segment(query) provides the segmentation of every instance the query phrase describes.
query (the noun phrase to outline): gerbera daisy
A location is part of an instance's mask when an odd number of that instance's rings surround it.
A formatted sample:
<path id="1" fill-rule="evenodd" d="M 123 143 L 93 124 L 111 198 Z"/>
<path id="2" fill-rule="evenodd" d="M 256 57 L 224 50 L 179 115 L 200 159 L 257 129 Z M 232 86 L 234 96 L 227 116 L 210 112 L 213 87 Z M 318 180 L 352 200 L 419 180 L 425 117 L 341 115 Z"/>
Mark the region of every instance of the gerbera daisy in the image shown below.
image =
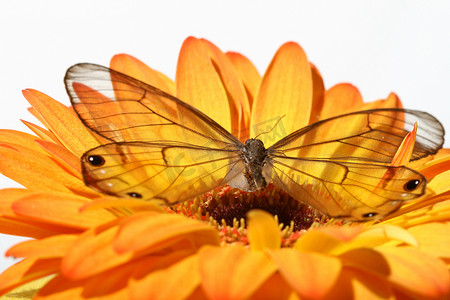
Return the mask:
<path id="1" fill-rule="evenodd" d="M 106 142 L 82 124 L 72 109 L 35 90 L 24 90 L 24 96 L 32 106 L 30 110 L 46 128 L 24 122 L 36 135 L 4 130 L 0 131 L 0 172 L 23 185 L 24 189 L 5 189 L 0 191 L 0 232 L 35 238 L 11 248 L 6 254 L 24 259 L 0 274 L 0 293 L 15 297 L 42 299 L 110 298 L 125 299 L 291 299 L 411 298 L 443 299 L 449 296 L 450 226 L 450 151 L 444 148 L 436 156 L 409 163 L 416 131 L 408 135 L 398 150 L 393 165 L 408 165 L 422 173 L 429 181 L 426 195 L 404 205 L 395 213 L 380 221 L 361 224 L 331 220 L 305 205 L 299 203 L 277 187 L 270 185 L 261 192 L 247 193 L 228 187 L 222 187 L 182 204 L 164 208 L 145 202 L 102 195 L 85 186 L 81 173 L 80 158 L 84 152 Z M 129 55 L 113 56 L 110 67 L 152 85 L 185 101 L 208 115 L 243 141 L 262 132 L 276 128 L 265 139 L 277 139 L 313 122 L 340 114 L 374 108 L 401 108 L 401 101 L 393 94 L 382 100 L 364 103 L 357 89 L 349 84 L 340 84 L 325 90 L 320 73 L 308 60 L 300 45 L 286 42 L 277 52 L 266 72 L 262 78 L 248 59 L 237 53 L 223 53 L 208 41 L 188 37 L 181 49 L 175 82 Z M 275 125 L 284 114 L 282 130 Z M 263 125 L 257 120 L 272 120 Z"/>

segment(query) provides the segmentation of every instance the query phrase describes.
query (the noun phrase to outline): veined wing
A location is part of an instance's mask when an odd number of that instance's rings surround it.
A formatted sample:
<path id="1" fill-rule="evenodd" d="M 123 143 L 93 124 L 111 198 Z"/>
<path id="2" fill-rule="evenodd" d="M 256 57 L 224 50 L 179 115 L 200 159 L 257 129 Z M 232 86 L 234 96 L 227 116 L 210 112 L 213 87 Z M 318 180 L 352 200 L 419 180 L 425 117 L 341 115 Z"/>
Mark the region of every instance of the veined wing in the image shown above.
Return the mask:
<path id="1" fill-rule="evenodd" d="M 406 135 L 413 126 L 414 122 L 418 122 L 419 127 L 412 159 L 417 159 L 437 152 L 443 145 L 444 128 L 433 116 L 423 112 L 399 109 L 378 109 L 352 113 L 317 122 L 289 135 L 267 149 L 273 165 L 273 181 L 298 200 L 309 204 L 332 217 L 360 220 L 367 220 L 380 218 L 398 209 L 404 201 L 414 199 L 424 194 L 427 180 L 419 173 L 404 166 L 396 167 L 389 166 L 398 148 Z"/>
<path id="2" fill-rule="evenodd" d="M 225 184 L 244 169 L 239 153 L 242 143 L 213 120 L 198 110 L 176 98 L 154 87 L 116 71 L 95 64 L 78 64 L 68 69 L 65 78 L 65 84 L 73 106 L 83 123 L 89 128 L 112 143 L 100 146 L 85 153 L 82 159 L 83 176 L 86 184 L 102 192 L 116 196 L 141 198 L 145 200 L 160 199 L 168 205 L 185 200 Z"/>
<path id="3" fill-rule="evenodd" d="M 351 113 L 316 122 L 285 137 L 270 147 L 269 151 L 276 152 L 281 155 L 314 159 L 328 159 L 359 162 L 390 163 L 405 136 L 413 129 L 414 123 L 418 122 L 418 130 L 415 145 L 412 156 L 412 161 L 437 152 L 442 146 L 444 142 L 444 129 L 441 123 L 431 115 L 425 112 L 393 108 L 391 109 L 376 109 Z"/>
<path id="4" fill-rule="evenodd" d="M 272 157 L 273 164 L 273 182 L 285 190 L 298 201 L 305 202 L 331 217 L 365 221 L 373 219 L 379 219 L 397 210 L 404 201 L 414 199 L 424 194 L 427 180 L 419 173 L 409 168 L 403 166 L 395 167 L 376 164 L 360 163 L 326 160 L 313 160 L 280 156 Z"/>
<path id="5" fill-rule="evenodd" d="M 171 141 L 185 143 L 200 146 L 216 146 L 220 149 L 225 148 L 230 145 L 237 145 L 241 144 L 235 137 L 213 120 L 193 107 L 170 95 L 154 87 L 121 73 L 102 66 L 91 64 L 77 64 L 68 69 L 65 78 L 65 85 L 75 111 L 86 126 L 103 137 L 113 142 L 138 142 L 143 141 L 152 142 Z"/>
<path id="6" fill-rule="evenodd" d="M 193 146 L 188 144 L 176 143 L 120 142 L 103 145 L 88 151 L 82 157 L 83 176 L 86 184 L 102 192 L 120 197 L 127 197 L 142 198 L 143 200 L 156 199 L 162 200 L 166 204 L 173 204 L 193 197 L 225 184 L 231 179 L 242 172 L 244 166 L 237 150 L 227 150 L 219 151 L 207 147 Z"/>

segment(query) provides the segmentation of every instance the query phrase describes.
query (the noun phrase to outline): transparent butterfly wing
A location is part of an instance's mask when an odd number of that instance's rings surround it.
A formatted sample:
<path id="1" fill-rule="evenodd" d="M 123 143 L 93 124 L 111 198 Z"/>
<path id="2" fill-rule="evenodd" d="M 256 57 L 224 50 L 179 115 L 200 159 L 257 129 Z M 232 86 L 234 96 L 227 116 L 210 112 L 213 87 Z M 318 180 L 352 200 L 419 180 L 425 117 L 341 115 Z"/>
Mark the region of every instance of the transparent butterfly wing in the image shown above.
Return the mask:
<path id="1" fill-rule="evenodd" d="M 161 199 L 167 204 L 179 202 L 203 193 L 227 182 L 242 171 L 243 165 L 238 154 L 244 145 L 226 130 L 214 121 L 196 109 L 174 97 L 140 81 L 105 67 L 91 64 L 78 64 L 68 69 L 65 78 L 65 84 L 73 106 L 83 123 L 89 128 L 112 143 L 95 148 L 85 153 L 82 159 L 83 176 L 86 184 L 104 193 L 122 197 L 131 196 L 147 200 L 153 198 Z M 90 159 L 102 161 L 93 164 Z"/>
<path id="2" fill-rule="evenodd" d="M 316 122 L 293 133 L 280 140 L 269 148 L 281 152 L 286 156 L 316 159 L 328 159 L 359 162 L 390 163 L 403 139 L 413 128 L 415 122 L 419 123 L 415 146 L 412 156 L 412 161 L 434 153 L 441 148 L 444 142 L 444 128 L 436 118 L 425 112 L 394 108 L 391 109 L 376 109 L 351 113 Z"/>
<path id="3" fill-rule="evenodd" d="M 425 193 L 426 179 L 420 174 L 404 166 L 396 167 L 389 166 L 398 148 L 406 135 L 413 127 L 414 122 L 418 122 L 419 127 L 412 159 L 417 159 L 435 153 L 442 147 L 444 131 L 442 125 L 432 116 L 423 112 L 399 109 L 378 109 L 352 113 L 320 121 L 291 134 L 273 145 L 268 149 L 273 167 L 273 181 L 299 201 L 306 202 L 329 216 L 357 220 L 366 220 L 380 218 L 398 209 L 404 201 L 417 198 Z M 418 184 L 411 190 L 405 187 L 409 183 L 417 180 Z"/>
<path id="4" fill-rule="evenodd" d="M 240 143 L 235 137 L 213 120 L 195 108 L 156 88 L 119 72 L 94 64 L 77 64 L 68 69 L 65 78 L 65 85 L 75 111 L 86 126 L 98 134 L 113 142 L 155 141 L 174 141 L 204 146 L 213 145 L 223 148 Z"/>
<path id="5" fill-rule="evenodd" d="M 83 176 L 87 184 L 99 191 L 121 197 L 133 197 L 145 199 L 158 199 L 167 205 L 183 201 L 211 190 L 216 187 L 224 185 L 230 180 L 243 171 L 243 164 L 237 151 L 220 151 L 206 147 L 194 146 L 178 143 L 124 142 L 118 142 L 105 145 L 92 149 L 85 153 L 82 158 Z M 102 157 L 101 165 L 95 166 L 89 163 L 89 157 Z"/>

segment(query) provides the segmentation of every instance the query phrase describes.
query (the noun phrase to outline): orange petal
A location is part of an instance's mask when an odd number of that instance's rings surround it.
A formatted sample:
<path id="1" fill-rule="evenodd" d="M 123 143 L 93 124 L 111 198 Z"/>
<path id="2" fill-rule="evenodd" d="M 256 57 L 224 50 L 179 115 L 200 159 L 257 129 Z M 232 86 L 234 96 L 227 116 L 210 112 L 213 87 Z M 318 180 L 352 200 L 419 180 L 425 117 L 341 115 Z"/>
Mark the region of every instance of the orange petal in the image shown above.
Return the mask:
<path id="1" fill-rule="evenodd" d="M 23 284 L 51 274 L 56 273 L 59 269 L 61 259 L 39 259 L 32 258 L 28 259 L 25 259 L 14 265 L 10 267 L 2 273 L 0 275 L 0 295 L 14 288 Z"/>
<path id="2" fill-rule="evenodd" d="M 315 253 L 305 253 L 291 249 L 281 249 L 279 250 L 267 250 L 272 258 L 278 266 L 281 274 L 284 278 L 296 291 L 301 298 L 310 299 L 320 299 L 328 293 L 335 283 L 338 278 L 342 268 L 341 262 L 337 258 Z"/>
<path id="3" fill-rule="evenodd" d="M 117 237 L 114 242 L 114 247 L 118 253 L 142 251 L 146 249 L 148 252 L 150 247 L 154 251 L 159 250 L 172 244 L 178 243 L 180 239 L 187 240 L 191 243 L 190 247 L 197 248 L 206 244 L 215 245 L 219 245 L 219 237 L 216 229 L 204 223 L 176 215 L 171 215 L 149 212 L 137 215 L 127 218 L 125 222 L 121 224 Z"/>
<path id="4" fill-rule="evenodd" d="M 16 215 L 12 209 L 12 205 L 15 201 L 31 194 L 30 190 L 15 188 L 10 188 L 8 189 L 4 189 L 0 190 L 0 216 L 3 217 L 16 217 Z"/>
<path id="5" fill-rule="evenodd" d="M 0 232 L 8 234 L 38 238 L 43 238 L 57 234 L 78 231 L 76 230 L 56 225 L 50 224 L 45 220 L 41 221 L 29 218 L 27 215 L 23 216 L 18 215 L 13 209 L 13 204 L 24 198 L 33 197 L 38 193 L 23 189 L 5 189 L 0 191 L 0 210 L 0 215 L 7 218 L 0 218 Z"/>
<path id="6" fill-rule="evenodd" d="M 249 59 L 239 53 L 233 52 L 227 52 L 226 55 L 230 60 L 233 65 L 241 78 L 247 93 L 250 109 L 252 108 L 254 98 L 255 98 L 257 91 L 261 82 L 261 77 L 255 66 L 251 63 Z"/>
<path id="7" fill-rule="evenodd" d="M 15 245 L 8 250 L 5 255 L 7 256 L 20 257 L 24 257 L 35 256 L 41 258 L 55 258 L 64 256 L 73 242 L 78 236 L 76 235 L 68 235 L 62 234 L 46 238 L 37 240 L 26 241 Z"/>
<path id="8" fill-rule="evenodd" d="M 249 240 L 251 251 L 261 251 L 266 248 L 271 249 L 279 249 L 281 246 L 281 235 L 280 230 L 277 223 L 272 215 L 262 210 L 252 210 L 247 213 L 248 231 L 247 235 Z"/>
<path id="9" fill-rule="evenodd" d="M 384 247 L 378 250 L 385 258 L 389 266 L 390 272 L 388 277 L 391 282 L 399 287 L 404 292 L 415 298 L 421 298 L 425 297 L 434 298 L 442 298 L 450 295 L 450 276 L 446 265 L 439 259 L 416 249 L 407 247 Z"/>
<path id="10" fill-rule="evenodd" d="M 75 229 L 86 229 L 115 219 L 114 215 L 106 210 L 88 211 L 81 213 L 78 210 L 89 200 L 85 198 L 65 193 L 51 192 L 43 192 L 24 197 L 14 202 L 12 208 L 15 213 L 21 216 L 25 216 L 30 219 Z"/>
<path id="11" fill-rule="evenodd" d="M 275 124 L 280 121 L 277 126 L 271 132 L 260 137 L 266 146 L 270 146 L 284 136 L 309 124 L 312 107 L 312 100 L 313 86 L 311 74 L 311 68 L 303 49 L 296 43 L 291 42 L 282 45 L 275 55 L 264 76 L 253 106 L 251 121 L 251 136 L 256 136 L 258 133 L 270 131 Z"/>
<path id="12" fill-rule="evenodd" d="M 400 166 L 405 165 L 410 161 L 413 151 L 415 143 L 417 130 L 417 122 L 415 122 L 413 131 L 410 132 L 406 135 L 398 149 L 391 163 L 391 166 Z"/>
<path id="13" fill-rule="evenodd" d="M 342 83 L 334 86 L 327 90 L 324 95 L 324 102 L 323 107 L 320 113 L 320 119 L 326 119 L 335 116 L 340 115 L 353 110 L 355 106 L 356 107 L 360 106 L 363 102 L 362 97 L 358 89 L 354 86 L 350 84 L 346 83 Z"/>
<path id="14" fill-rule="evenodd" d="M 394 93 L 390 93 L 388 97 L 385 99 L 370 102 L 366 103 L 362 103 L 359 105 L 351 108 L 344 113 L 347 113 L 357 111 L 367 110 L 371 109 L 388 108 L 402 108 L 403 106 L 400 100 L 396 94 Z"/>
<path id="15" fill-rule="evenodd" d="M 82 180 L 81 169 L 81 165 L 80 158 L 75 156 L 74 154 L 62 146 L 52 142 L 44 141 L 36 141 L 37 145 L 38 144 L 49 153 L 52 157 L 54 159 L 64 167 L 66 168 L 66 170 L 76 177 Z M 91 193 L 94 194 L 94 192 Z"/>
<path id="16" fill-rule="evenodd" d="M 23 94 L 29 102 L 39 113 L 45 121 L 45 124 L 60 141 L 62 144 L 79 157 L 87 150 L 95 147 L 99 144 L 90 132 L 85 127 L 71 109 L 65 106 L 46 95 L 36 90 L 29 89 L 23 91 Z"/>
<path id="17" fill-rule="evenodd" d="M 23 218 L 16 218 L 13 220 L 9 219 L 5 219 L 0 217 L 0 232 L 6 234 L 26 237 L 37 238 L 43 238 L 57 234 L 61 234 L 61 230 L 57 230 L 60 229 L 50 226 L 46 226 L 42 224 L 35 222 L 31 222 Z"/>
<path id="18" fill-rule="evenodd" d="M 25 125 L 43 140 L 48 141 L 52 141 L 54 142 L 62 145 L 59 141 L 54 134 L 47 130 L 39 126 L 29 122 L 22 120 L 21 120 Z"/>
<path id="19" fill-rule="evenodd" d="M 219 247 L 208 247 L 201 248 L 201 250 L 198 255 L 202 286 L 209 299 L 246 299 L 256 291 L 276 270 L 275 264 L 269 260 L 265 254 L 261 252 L 251 252 L 240 246 L 232 246 L 223 248 Z"/>
<path id="20" fill-rule="evenodd" d="M 131 263 L 113 270 L 107 271 L 102 274 L 83 280 L 75 281 L 69 280 L 65 277 L 61 276 L 57 276 L 50 281 L 47 285 L 42 288 L 34 299 L 56 299 L 107 299 L 116 300 L 129 299 L 128 280 L 136 267 L 137 267 L 137 263 Z"/>
<path id="21" fill-rule="evenodd" d="M 360 299 L 385 300 L 389 299 L 392 300 L 396 299 L 389 282 L 375 275 L 357 270 L 358 269 L 344 268 L 334 287 L 324 299 L 330 300 L 339 299 Z"/>
<path id="22" fill-rule="evenodd" d="M 450 168 L 450 156 L 446 156 L 438 158 L 431 160 L 431 161 L 421 165 L 422 166 L 417 167 L 417 171 L 419 172 L 426 177 L 429 181 L 433 179 L 442 173 L 447 172 Z"/>
<path id="23" fill-rule="evenodd" d="M 364 228 L 360 226 L 353 226 L 351 227 L 324 227 L 320 229 L 310 230 L 300 237 L 294 245 L 294 249 L 301 251 L 310 252 L 328 253 L 332 253 L 335 249 L 339 247 L 343 244 L 355 238 Z"/>
<path id="24" fill-rule="evenodd" d="M 294 290 L 292 288 L 278 272 L 274 274 L 265 282 L 262 285 L 249 299 L 254 300 L 266 299 L 289 300 L 293 300 L 300 299 L 296 295 Z"/>
<path id="25" fill-rule="evenodd" d="M 177 68 L 176 77 L 176 83 L 177 97 L 193 106 L 209 116 L 227 130 L 231 132 L 232 128 L 237 128 L 238 125 L 236 116 L 238 116 L 238 108 L 234 106 L 234 102 L 229 102 L 226 89 L 222 80 L 211 58 L 208 44 L 200 40 L 193 37 L 188 37 L 184 42 L 180 51 Z M 236 120 L 232 123 L 232 115 Z"/>
<path id="26" fill-rule="evenodd" d="M 175 85 L 173 81 L 163 74 L 159 72 L 152 69 L 145 64 L 141 61 L 134 57 L 130 55 L 124 54 L 120 54 L 113 56 L 110 62 L 110 68 L 123 73 L 129 76 L 144 82 L 148 84 L 158 88 L 171 95 L 175 95 Z"/>
<path id="27" fill-rule="evenodd" d="M 112 242 L 117 233 L 118 229 L 117 227 L 111 227 L 101 231 L 100 229 L 87 231 L 79 237 L 79 239 L 75 241 L 75 246 L 70 249 L 63 259 L 61 269 L 64 276 L 75 280 L 86 278 L 126 263 L 132 259 L 133 253 L 118 254 L 114 249 L 112 245 Z"/>
<path id="28" fill-rule="evenodd" d="M 418 241 L 420 250 L 436 257 L 440 257 L 450 259 L 450 223 L 442 223 L 434 222 L 431 223 L 415 226 L 408 229 L 408 230 Z"/>
<path id="29" fill-rule="evenodd" d="M 313 87 L 313 102 L 311 111 L 310 124 L 316 122 L 320 120 L 321 114 L 324 104 L 325 96 L 324 98 L 325 93 L 325 89 L 323 80 L 318 70 L 314 65 L 310 63 L 311 68 L 311 72 Z"/>
<path id="30" fill-rule="evenodd" d="M 0 129 L 0 143 L 3 144 L 9 145 L 10 144 L 15 145 L 19 145 L 25 148 L 44 154 L 46 153 L 43 149 L 36 144 L 36 140 L 40 139 L 39 138 L 35 136 L 23 132 L 12 130 L 10 130 Z"/>
<path id="31" fill-rule="evenodd" d="M 16 288 L 8 292 L 9 293 L 4 296 L 5 299 L 30 299 L 30 295 L 34 295 L 35 294 L 49 281 L 54 277 L 50 275 L 50 276 L 43 277 L 29 282 L 24 284 L 22 284 Z"/>
<path id="32" fill-rule="evenodd" d="M 199 269 L 197 256 L 192 255 L 167 268 L 155 271 L 152 271 L 153 265 L 148 266 L 147 264 L 143 263 L 138 266 L 146 276 L 133 276 L 130 281 L 130 291 L 132 299 L 150 299 L 154 300 L 175 299 L 185 299 L 194 292 L 200 283 Z M 163 260 L 167 258 L 166 255 L 159 260 Z"/>
<path id="33" fill-rule="evenodd" d="M 207 44 L 210 57 L 211 57 L 211 61 L 219 75 L 227 94 L 230 106 L 232 125 L 231 132 L 242 141 L 248 139 L 249 134 L 248 127 L 250 123 L 250 104 L 242 81 L 238 73 L 231 62 L 230 59 L 213 44 L 205 39 L 201 41 Z"/>
<path id="34" fill-rule="evenodd" d="M 0 144 L 0 157 L 3 157 L 0 161 L 0 172 L 4 175 L 23 185 L 25 188 L 52 191 L 58 191 L 71 192 L 70 188 L 80 191 L 89 192 L 89 190 L 80 179 L 73 176 L 67 172 L 52 159 L 46 155 L 41 153 L 42 149 L 38 152 L 19 145 L 8 144 L 10 145 Z"/>
<path id="35" fill-rule="evenodd" d="M 424 224 L 432 222 L 447 221 L 450 219 L 450 191 L 426 198 L 416 202 L 411 205 L 402 207 L 400 210 L 389 216 L 390 217 L 382 222 L 398 225 L 407 228 L 412 226 Z"/>
<path id="36" fill-rule="evenodd" d="M 151 201 L 144 201 L 135 199 L 127 198 L 119 198 L 111 196 L 102 196 L 95 199 L 85 204 L 80 210 L 80 212 L 87 210 L 111 209 L 118 208 L 126 208 L 127 210 L 138 211 L 141 209 L 144 211 L 153 211 L 162 213 L 165 212 L 164 208 L 156 204 Z"/>

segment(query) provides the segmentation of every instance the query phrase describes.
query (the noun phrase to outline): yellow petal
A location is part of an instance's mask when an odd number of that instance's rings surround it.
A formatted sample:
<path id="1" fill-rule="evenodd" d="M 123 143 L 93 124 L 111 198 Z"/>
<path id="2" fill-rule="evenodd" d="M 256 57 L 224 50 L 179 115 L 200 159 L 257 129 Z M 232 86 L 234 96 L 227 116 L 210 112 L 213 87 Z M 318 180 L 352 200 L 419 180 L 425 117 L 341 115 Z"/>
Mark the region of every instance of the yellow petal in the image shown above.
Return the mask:
<path id="1" fill-rule="evenodd" d="M 181 240 L 189 241 L 189 248 L 198 248 L 204 245 L 219 245 L 219 237 L 216 229 L 204 223 L 176 215 L 171 215 L 149 212 L 137 215 L 127 218 L 125 222 L 121 224 L 117 237 L 114 242 L 114 247 L 118 253 L 144 251 L 149 252 L 153 252 L 177 243 Z"/>
<path id="2" fill-rule="evenodd" d="M 281 237 L 280 230 L 277 223 L 272 215 L 262 210 L 252 210 L 247 213 L 248 231 L 247 235 L 249 240 L 251 251 L 261 251 L 266 248 L 271 249 L 279 249 L 281 245 Z"/>
<path id="3" fill-rule="evenodd" d="M 325 96 L 325 89 L 323 80 L 318 70 L 314 65 L 310 63 L 311 68 L 311 72 L 313 87 L 313 101 L 312 105 L 310 121 L 309 122 L 310 124 L 319 121 L 321 116 L 321 112 L 323 108 L 325 99 L 324 94 Z"/>
<path id="4" fill-rule="evenodd" d="M 60 141 L 62 144 L 79 157 L 87 150 L 98 146 L 98 143 L 89 131 L 85 127 L 71 109 L 65 106 L 46 95 L 36 90 L 29 89 L 23 91 L 23 94 L 29 102 L 39 113 L 45 121 L 45 124 Z"/>
<path id="5" fill-rule="evenodd" d="M 233 246 L 221 248 L 208 246 L 201 249 L 198 255 L 202 286 L 209 299 L 231 299 L 235 300 L 240 299 L 246 299 L 256 291 L 276 270 L 275 264 L 267 258 L 265 254 L 261 252 L 251 252 L 240 246 Z"/>
<path id="6" fill-rule="evenodd" d="M 436 257 L 440 257 L 450 259 L 450 222 L 442 223 L 434 222 L 430 223 L 411 227 L 407 230 L 418 240 L 419 248 L 420 250 Z"/>
<path id="7" fill-rule="evenodd" d="M 294 249 L 301 251 L 310 252 L 329 253 L 333 253 L 334 250 L 339 247 L 343 244 L 350 241 L 356 237 L 364 228 L 360 226 L 353 226 L 351 227 L 323 227 L 319 229 L 310 230 L 300 237 L 294 245 Z"/>
<path id="8" fill-rule="evenodd" d="M 427 184 L 427 188 L 431 189 L 434 193 L 441 194 L 442 194 L 450 190 L 450 169 L 447 169 L 443 172 L 441 172 L 433 176 L 428 185 Z M 446 167 L 450 164 L 447 162 L 440 162 L 439 165 L 433 165 L 441 169 L 444 167 Z M 423 173 L 430 174 L 429 172 L 425 172 Z M 435 171 L 437 171 L 436 168 Z M 429 178 L 428 176 L 427 179 Z"/>
<path id="9" fill-rule="evenodd" d="M 443 157 L 438 158 L 431 160 L 431 161 L 421 165 L 422 166 L 417 167 L 417 171 L 419 172 L 427 178 L 427 180 L 431 180 L 436 176 L 442 173 L 447 172 L 450 170 L 450 156 L 445 156 Z M 443 188 L 446 184 L 440 184 L 437 186 L 442 186 Z M 432 180 L 430 183 L 433 182 Z"/>
<path id="10" fill-rule="evenodd" d="M 373 225 L 368 229 L 361 233 L 357 236 L 350 242 L 339 250 L 342 251 L 346 251 L 346 249 L 353 249 L 365 247 L 368 248 L 376 247 L 392 240 L 398 241 L 414 246 L 418 246 L 417 240 L 409 233 L 404 229 L 400 227 L 387 224 L 381 224 L 377 225 Z"/>
<path id="11" fill-rule="evenodd" d="M 130 55 L 124 54 L 119 54 L 114 56 L 111 60 L 110 64 L 110 68 L 120 72 L 158 88 L 165 92 L 175 96 L 175 85 L 173 81 L 163 74 L 159 72 L 152 69 L 142 62 L 136 58 Z"/>
<path id="12" fill-rule="evenodd" d="M 255 66 L 251 63 L 249 59 L 239 53 L 233 52 L 227 52 L 226 55 L 228 57 L 238 73 L 243 83 L 246 90 L 250 108 L 251 110 L 253 103 L 254 99 L 258 89 L 261 82 L 261 77 Z"/>
<path id="13" fill-rule="evenodd" d="M 388 219 L 383 220 L 383 223 L 388 223 L 401 226 L 404 228 L 427 223 L 432 222 L 446 221 L 450 220 L 450 191 L 433 196 L 427 198 L 416 202 L 411 205 L 402 207 L 401 209 L 388 217 Z"/>
<path id="14" fill-rule="evenodd" d="M 389 266 L 390 272 L 388 278 L 391 282 L 398 286 L 404 292 L 415 298 L 422 298 L 424 297 L 445 299 L 442 297 L 450 295 L 450 276 L 446 265 L 439 259 L 416 249 L 408 247 L 387 247 L 379 250 L 385 258 Z"/>
<path id="15" fill-rule="evenodd" d="M 290 249 L 282 249 L 278 250 L 267 250 L 272 258 L 278 266 L 281 274 L 284 278 L 297 292 L 301 299 L 320 299 L 326 295 L 333 286 L 338 278 L 342 268 L 341 262 L 337 258 L 315 253 L 306 253 Z"/>
<path id="16" fill-rule="evenodd" d="M 320 113 L 320 119 L 326 119 L 335 116 L 343 114 L 352 110 L 363 103 L 362 97 L 358 89 L 354 86 L 350 84 L 346 83 L 342 83 L 334 86 L 327 90 L 324 95 L 324 102 L 323 107 Z"/>
<path id="17" fill-rule="evenodd" d="M 229 103 L 226 90 L 220 76 L 211 60 L 207 44 L 201 40 L 191 37 L 184 42 L 180 51 L 177 68 L 176 79 L 176 96 L 183 101 L 193 106 L 207 115 L 230 132 L 232 128 L 231 116 L 233 111 L 235 117 L 237 114 L 237 108 L 230 106 L 234 103 Z"/>
<path id="18" fill-rule="evenodd" d="M 305 53 L 301 47 L 295 43 L 291 42 L 285 44 L 278 50 L 263 77 L 261 85 L 253 106 L 251 121 L 251 136 L 253 137 L 262 132 L 270 131 L 275 124 L 280 121 L 277 126 L 270 133 L 260 136 L 266 147 L 270 146 L 281 138 L 294 131 L 308 125 L 311 113 L 313 86 L 311 74 L 311 69 Z"/>

